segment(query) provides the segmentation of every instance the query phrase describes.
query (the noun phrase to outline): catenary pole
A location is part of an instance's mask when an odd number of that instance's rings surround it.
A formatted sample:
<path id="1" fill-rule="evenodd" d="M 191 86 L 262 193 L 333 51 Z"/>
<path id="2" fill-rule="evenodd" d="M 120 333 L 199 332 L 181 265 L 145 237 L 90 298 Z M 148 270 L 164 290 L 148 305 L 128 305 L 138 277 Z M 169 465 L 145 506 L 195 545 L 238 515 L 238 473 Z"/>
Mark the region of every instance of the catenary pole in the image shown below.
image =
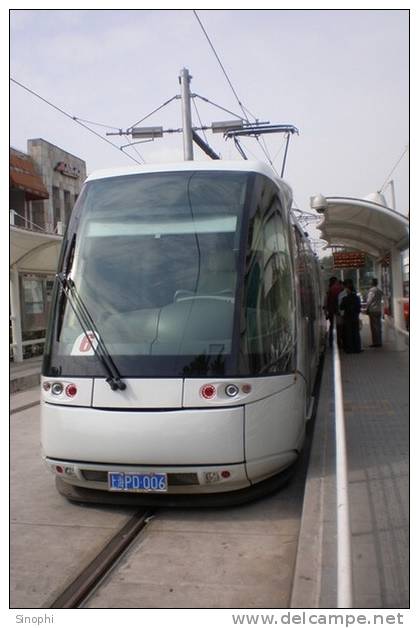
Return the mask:
<path id="1" fill-rule="evenodd" d="M 183 126 L 183 136 L 184 158 L 185 161 L 193 160 L 193 138 L 192 129 L 191 106 L 190 81 L 192 77 L 191 77 L 187 68 L 182 68 L 179 79 L 181 87 L 182 118 Z"/>

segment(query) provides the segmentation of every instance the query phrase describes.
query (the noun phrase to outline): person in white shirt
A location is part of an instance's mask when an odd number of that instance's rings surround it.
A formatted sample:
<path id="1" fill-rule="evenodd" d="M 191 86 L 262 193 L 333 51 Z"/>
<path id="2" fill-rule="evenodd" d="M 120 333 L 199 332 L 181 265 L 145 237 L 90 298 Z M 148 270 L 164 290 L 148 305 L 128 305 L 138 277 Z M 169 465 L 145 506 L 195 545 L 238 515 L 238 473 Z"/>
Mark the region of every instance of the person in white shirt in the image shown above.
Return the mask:
<path id="1" fill-rule="evenodd" d="M 378 289 L 378 283 L 377 279 L 372 279 L 371 287 L 368 293 L 366 307 L 366 312 L 369 317 L 372 341 L 371 347 L 382 347 L 382 331 L 381 327 L 382 311 L 382 305 L 383 293 L 379 287 Z"/>

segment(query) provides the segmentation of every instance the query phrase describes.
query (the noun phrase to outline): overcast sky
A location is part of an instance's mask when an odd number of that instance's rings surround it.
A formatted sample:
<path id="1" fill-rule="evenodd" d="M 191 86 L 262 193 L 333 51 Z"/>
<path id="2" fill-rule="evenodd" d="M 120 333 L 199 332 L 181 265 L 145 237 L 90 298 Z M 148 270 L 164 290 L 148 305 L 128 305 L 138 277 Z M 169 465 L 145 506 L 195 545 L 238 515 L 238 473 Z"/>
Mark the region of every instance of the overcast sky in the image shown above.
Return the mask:
<path id="1" fill-rule="evenodd" d="M 362 197 L 380 189 L 409 143 L 409 15 L 407 10 L 201 10 L 197 11 L 240 100 L 253 117 L 273 123 L 292 123 L 301 133 L 291 139 L 285 177 L 293 187 L 297 207 L 308 211 L 310 196 L 316 194 Z M 10 27 L 10 75 L 70 114 L 89 121 L 125 129 L 179 92 L 178 76 L 182 67 L 187 67 L 192 75 L 191 91 L 241 115 L 240 106 L 192 10 L 11 10 Z M 27 139 L 41 137 L 86 160 L 88 173 L 99 168 L 134 165 L 128 157 L 12 83 L 10 90 L 10 145 L 25 151 Z M 182 135 L 175 134 L 136 147 L 147 163 L 182 160 Z M 408 156 L 406 152 L 393 173 L 397 211 L 408 214 Z M 180 100 L 176 100 L 145 121 L 144 125 L 161 125 L 165 128 L 181 128 Z M 208 143 L 225 159 L 242 159 L 231 142 L 207 132 Z M 202 124 L 233 117 L 195 98 Z M 280 171 L 283 152 L 283 136 L 275 135 L 266 139 L 271 159 Z M 266 161 L 266 157 L 254 139 L 243 142 L 248 155 Z M 194 147 L 195 159 L 208 159 L 199 148 Z M 104 135 L 108 129 L 98 126 L 90 127 Z M 108 138 L 118 144 L 127 143 L 126 139 Z M 193 107 L 194 125 L 200 125 Z M 391 199 L 389 187 L 385 194 L 390 205 Z M 128 152 L 138 159 L 138 154 L 131 148 Z"/>

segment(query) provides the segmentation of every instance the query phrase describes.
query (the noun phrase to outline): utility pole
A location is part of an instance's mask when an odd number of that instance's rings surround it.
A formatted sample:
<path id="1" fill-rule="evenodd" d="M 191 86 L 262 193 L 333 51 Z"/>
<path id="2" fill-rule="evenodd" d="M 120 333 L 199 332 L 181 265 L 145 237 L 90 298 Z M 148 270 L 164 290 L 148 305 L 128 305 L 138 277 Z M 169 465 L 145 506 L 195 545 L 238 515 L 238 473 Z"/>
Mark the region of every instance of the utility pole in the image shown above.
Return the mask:
<path id="1" fill-rule="evenodd" d="M 190 75 L 188 69 L 183 68 L 180 73 L 179 80 L 181 87 L 182 118 L 183 128 L 183 137 L 184 159 L 186 161 L 193 160 L 193 136 L 192 129 L 191 106 L 190 81 L 192 77 Z"/>
<path id="2" fill-rule="evenodd" d="M 198 97 L 211 104 L 211 101 L 196 94 L 191 94 L 190 85 L 192 77 L 187 68 L 183 68 L 178 78 L 180 86 L 180 94 L 173 97 L 129 128 L 125 130 L 120 130 L 106 133 L 106 135 L 130 136 L 139 141 L 118 147 L 122 150 L 128 146 L 162 137 L 166 133 L 183 133 L 183 149 L 185 162 L 194 160 L 193 149 L 193 141 L 212 159 L 220 159 L 219 155 L 197 134 L 197 130 L 206 130 L 211 129 L 213 133 L 223 133 L 225 139 L 233 139 L 236 146 L 243 158 L 247 159 L 245 152 L 241 147 L 238 138 L 240 136 L 254 137 L 258 138 L 260 134 L 273 133 L 287 133 L 286 148 L 281 173 L 283 177 L 288 148 L 290 134 L 298 133 L 298 129 L 293 125 L 272 125 L 269 121 L 261 122 L 257 120 L 252 124 L 237 116 L 232 120 L 213 122 L 208 126 L 192 127 L 191 99 Z M 165 129 L 161 126 L 143 127 L 137 125 L 175 99 L 181 99 L 182 117 L 182 128 L 170 129 Z M 229 111 L 220 106 L 225 111 Z"/>

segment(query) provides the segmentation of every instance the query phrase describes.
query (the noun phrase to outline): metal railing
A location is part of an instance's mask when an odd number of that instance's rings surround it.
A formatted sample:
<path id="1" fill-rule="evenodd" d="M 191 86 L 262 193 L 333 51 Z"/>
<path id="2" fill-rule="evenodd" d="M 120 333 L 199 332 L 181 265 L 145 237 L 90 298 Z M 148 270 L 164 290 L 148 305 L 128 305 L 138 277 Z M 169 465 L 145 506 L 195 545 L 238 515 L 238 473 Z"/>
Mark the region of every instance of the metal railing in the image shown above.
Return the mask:
<path id="1" fill-rule="evenodd" d="M 334 385 L 335 421 L 336 455 L 336 487 L 337 509 L 337 608 L 351 608 L 353 601 L 351 534 L 349 506 L 348 473 L 347 464 L 346 441 L 341 368 L 337 339 L 336 320 L 333 329 L 333 363 Z"/>
<path id="2" fill-rule="evenodd" d="M 23 353 L 22 360 L 18 360 L 15 354 L 15 350 L 18 346 L 18 342 L 9 343 L 9 357 L 16 363 L 22 364 L 28 359 L 35 356 L 33 355 L 26 356 Z M 22 349 L 25 347 L 33 345 L 43 345 L 46 341 L 46 337 L 30 340 L 22 341 L 21 344 Z M 40 351 L 37 355 L 43 355 Z"/>
<path id="3" fill-rule="evenodd" d="M 13 209 L 9 209 L 10 222 L 10 226 L 17 226 L 21 229 L 25 229 L 27 231 L 31 231 L 44 233 L 48 235 L 64 235 L 66 223 L 59 221 L 54 225 L 52 229 L 47 226 L 43 227 L 35 223 L 25 216 L 19 213 Z M 16 218 L 19 218 L 25 225 L 16 225 Z"/>
<path id="4" fill-rule="evenodd" d="M 21 345 L 24 346 L 29 346 L 39 344 L 44 344 L 46 341 L 45 337 L 42 338 L 24 341 L 22 341 Z M 8 346 L 11 348 L 17 347 L 18 343 L 14 342 L 16 343 L 12 343 Z"/>

